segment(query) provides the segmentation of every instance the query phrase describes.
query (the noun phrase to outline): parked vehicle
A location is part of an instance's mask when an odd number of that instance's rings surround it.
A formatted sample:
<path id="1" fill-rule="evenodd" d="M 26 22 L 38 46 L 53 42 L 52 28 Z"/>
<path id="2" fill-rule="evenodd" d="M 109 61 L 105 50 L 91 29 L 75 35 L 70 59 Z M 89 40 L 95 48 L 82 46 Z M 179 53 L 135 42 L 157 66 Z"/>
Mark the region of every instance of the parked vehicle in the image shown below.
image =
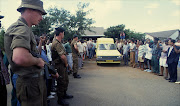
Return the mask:
<path id="1" fill-rule="evenodd" d="M 122 55 L 117 49 L 116 44 L 115 46 L 113 38 L 99 38 L 97 39 L 96 52 L 96 60 L 97 64 L 102 63 L 121 63 Z"/>

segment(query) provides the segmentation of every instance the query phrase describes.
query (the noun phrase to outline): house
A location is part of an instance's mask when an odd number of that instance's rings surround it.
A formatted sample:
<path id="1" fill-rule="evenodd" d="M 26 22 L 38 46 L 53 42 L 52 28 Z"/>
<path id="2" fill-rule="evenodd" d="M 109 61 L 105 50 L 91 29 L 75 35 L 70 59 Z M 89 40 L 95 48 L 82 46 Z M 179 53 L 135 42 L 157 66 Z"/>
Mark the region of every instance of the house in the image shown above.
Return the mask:
<path id="1" fill-rule="evenodd" d="M 157 32 L 149 33 L 145 33 L 146 35 L 145 34 L 145 39 L 149 38 L 150 39 L 154 40 L 154 37 L 158 37 L 161 41 L 162 40 L 169 38 L 173 39 L 177 40 L 175 39 L 180 39 L 180 30 L 178 29 L 174 30 L 172 30 Z"/>
<path id="2" fill-rule="evenodd" d="M 85 34 L 80 36 L 83 38 L 81 39 L 87 39 L 88 41 L 89 38 L 93 38 L 91 39 L 96 40 L 98 38 L 105 37 L 104 32 L 107 30 L 102 27 L 92 27 L 89 29 L 93 31 L 92 32 L 87 30 L 85 30 Z"/>

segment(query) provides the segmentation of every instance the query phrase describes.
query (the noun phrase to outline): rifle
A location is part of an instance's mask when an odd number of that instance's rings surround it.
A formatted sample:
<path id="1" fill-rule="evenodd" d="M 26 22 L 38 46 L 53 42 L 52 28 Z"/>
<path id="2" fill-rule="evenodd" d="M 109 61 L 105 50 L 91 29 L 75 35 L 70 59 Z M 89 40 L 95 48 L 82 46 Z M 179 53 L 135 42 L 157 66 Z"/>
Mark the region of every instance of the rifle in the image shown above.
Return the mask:
<path id="1" fill-rule="evenodd" d="M 49 74 L 57 75 L 56 74 L 57 72 L 55 68 L 53 67 L 55 66 L 50 65 L 50 64 L 43 60 L 45 63 L 44 67 L 45 75 L 46 79 L 50 79 Z M 30 54 L 31 52 L 32 56 L 39 58 L 41 58 L 41 56 L 40 55 L 36 53 L 31 51 Z M 61 76 L 59 76 L 58 79 L 63 77 Z M 39 68 L 39 67 L 38 66 L 38 68 Z"/>

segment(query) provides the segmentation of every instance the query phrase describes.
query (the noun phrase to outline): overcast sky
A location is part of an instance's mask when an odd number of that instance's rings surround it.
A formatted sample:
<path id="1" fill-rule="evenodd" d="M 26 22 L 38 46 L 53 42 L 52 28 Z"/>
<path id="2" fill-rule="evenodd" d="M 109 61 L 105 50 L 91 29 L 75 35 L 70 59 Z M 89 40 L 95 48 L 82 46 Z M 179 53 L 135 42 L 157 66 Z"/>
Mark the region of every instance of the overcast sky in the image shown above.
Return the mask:
<path id="1" fill-rule="evenodd" d="M 44 8 L 47 9 L 50 7 L 52 7 L 56 6 L 60 9 L 61 8 L 68 10 L 73 14 L 77 10 L 77 6 L 78 2 L 88 3 L 89 2 L 90 4 L 88 9 L 93 9 L 93 10 L 88 17 L 93 18 L 96 22 L 92 25 L 94 26 L 107 28 L 111 26 L 115 26 L 121 24 L 125 24 L 126 28 L 134 31 L 143 33 L 146 32 L 153 32 L 169 30 L 180 29 L 180 0 L 42 0 L 44 3 Z M 20 15 L 20 13 L 16 10 L 19 5 L 21 4 L 21 0 L 0 0 L 0 15 L 6 16 L 1 20 L 5 29 L 7 29 L 11 24 L 17 20 Z"/>

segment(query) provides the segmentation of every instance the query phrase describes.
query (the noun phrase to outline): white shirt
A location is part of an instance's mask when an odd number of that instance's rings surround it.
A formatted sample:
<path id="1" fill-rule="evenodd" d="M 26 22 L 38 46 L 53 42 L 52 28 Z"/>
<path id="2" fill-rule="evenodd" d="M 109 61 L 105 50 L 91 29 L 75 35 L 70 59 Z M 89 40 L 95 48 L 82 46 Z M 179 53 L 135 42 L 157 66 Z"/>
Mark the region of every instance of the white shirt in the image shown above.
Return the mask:
<path id="1" fill-rule="evenodd" d="M 52 43 L 48 44 L 50 45 L 46 45 L 47 53 L 47 57 L 49 61 L 52 61 L 51 52 L 51 47 Z"/>
<path id="2" fill-rule="evenodd" d="M 147 44 L 146 46 L 146 53 L 145 58 L 151 60 L 152 58 L 152 48 L 150 48 Z"/>
<path id="3" fill-rule="evenodd" d="M 79 52 L 83 52 L 83 46 L 80 41 L 79 43 L 78 41 L 77 45 Z"/>
<path id="4" fill-rule="evenodd" d="M 168 58 L 173 48 L 173 46 L 171 46 L 168 53 Z"/>
<path id="5" fill-rule="evenodd" d="M 87 45 L 84 41 L 83 46 L 83 50 L 84 52 L 87 51 Z"/>

